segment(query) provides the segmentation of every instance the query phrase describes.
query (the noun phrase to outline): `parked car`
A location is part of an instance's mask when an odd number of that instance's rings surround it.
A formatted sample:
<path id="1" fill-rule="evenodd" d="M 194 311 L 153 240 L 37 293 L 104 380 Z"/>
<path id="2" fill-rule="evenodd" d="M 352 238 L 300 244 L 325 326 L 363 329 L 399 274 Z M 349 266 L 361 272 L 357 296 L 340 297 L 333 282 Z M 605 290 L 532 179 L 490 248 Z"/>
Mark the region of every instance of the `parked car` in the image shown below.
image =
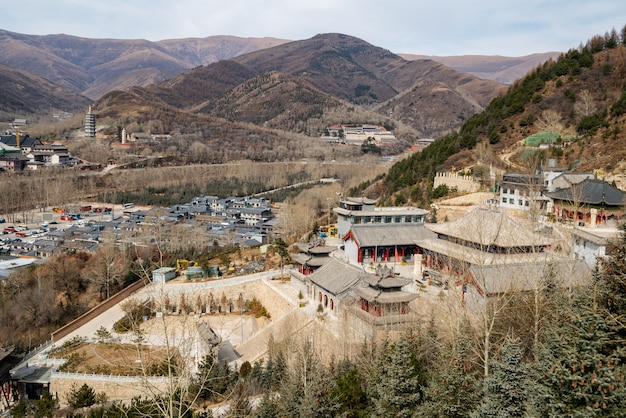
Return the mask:
<path id="1" fill-rule="evenodd" d="M 0 223 L 4 223 L 7 221 L 5 219 L 0 217 Z"/>

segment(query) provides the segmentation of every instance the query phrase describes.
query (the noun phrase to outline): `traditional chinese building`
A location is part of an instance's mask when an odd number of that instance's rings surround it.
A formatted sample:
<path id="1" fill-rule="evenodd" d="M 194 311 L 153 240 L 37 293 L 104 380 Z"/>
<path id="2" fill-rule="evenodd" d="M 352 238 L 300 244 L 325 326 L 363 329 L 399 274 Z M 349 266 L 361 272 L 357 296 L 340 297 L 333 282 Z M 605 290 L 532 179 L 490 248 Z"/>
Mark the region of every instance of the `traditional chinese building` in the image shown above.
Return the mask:
<path id="1" fill-rule="evenodd" d="M 551 212 L 558 220 L 570 220 L 576 222 L 582 222 L 590 225 L 605 224 L 611 220 L 619 221 L 623 220 L 626 203 L 626 196 L 623 191 L 605 181 L 588 178 L 565 189 L 560 189 L 546 194 L 552 201 Z"/>
<path id="2" fill-rule="evenodd" d="M 475 307 L 487 298 L 510 292 L 525 292 L 536 288 L 547 279 L 554 280 L 556 285 L 569 287 L 587 279 L 590 273 L 589 268 L 580 260 L 565 257 L 552 251 L 555 240 L 545 233 L 533 230 L 530 226 L 512 218 L 500 211 L 483 208 L 477 208 L 455 221 L 438 224 L 428 224 L 427 227 L 435 233 L 436 237 L 417 242 L 422 254 L 424 266 L 447 276 L 449 282 L 461 290 L 462 303 L 470 302 Z"/>

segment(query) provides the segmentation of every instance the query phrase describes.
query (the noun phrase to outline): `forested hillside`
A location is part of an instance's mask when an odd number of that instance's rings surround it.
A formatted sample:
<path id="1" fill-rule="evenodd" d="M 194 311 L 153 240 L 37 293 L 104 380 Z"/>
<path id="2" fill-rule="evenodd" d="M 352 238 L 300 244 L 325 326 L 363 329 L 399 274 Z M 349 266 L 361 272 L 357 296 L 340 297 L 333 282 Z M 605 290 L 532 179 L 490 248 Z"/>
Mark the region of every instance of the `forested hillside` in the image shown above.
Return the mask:
<path id="1" fill-rule="evenodd" d="M 559 165 L 588 171 L 598 169 L 608 174 L 621 169 L 620 161 L 626 159 L 626 28 L 619 34 L 615 31 L 591 39 L 583 46 L 571 50 L 554 61 L 545 63 L 511 86 L 506 93 L 492 100 L 486 109 L 468 119 L 458 131 L 440 138 L 423 151 L 395 164 L 376 187 L 371 186 L 366 192 L 372 197 L 380 197 L 387 204 L 412 202 L 417 205 L 427 205 L 432 197 L 432 181 L 437 170 L 447 170 L 453 167 L 457 170 L 471 169 L 475 176 L 482 177 L 490 165 L 507 170 L 528 172 L 549 158 L 557 160 Z M 547 149 L 527 146 L 525 139 L 536 133 L 553 134 L 553 141 Z M 507 153 L 514 166 L 498 157 Z"/>

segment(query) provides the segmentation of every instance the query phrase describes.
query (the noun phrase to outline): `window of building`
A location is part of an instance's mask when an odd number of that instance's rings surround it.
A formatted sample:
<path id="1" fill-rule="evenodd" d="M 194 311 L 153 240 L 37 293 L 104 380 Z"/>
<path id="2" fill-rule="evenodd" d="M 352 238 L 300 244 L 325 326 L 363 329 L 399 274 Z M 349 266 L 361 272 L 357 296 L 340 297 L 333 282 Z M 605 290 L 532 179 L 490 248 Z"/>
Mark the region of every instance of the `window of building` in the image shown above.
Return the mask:
<path id="1" fill-rule="evenodd" d="M 523 204 L 523 200 L 519 199 L 518 201 L 518 205 L 522 206 Z"/>
<path id="2" fill-rule="evenodd" d="M 405 219 L 405 222 L 410 223 L 411 223 L 413 219 L 412 216 L 408 215 L 407 215 Z"/>
<path id="3" fill-rule="evenodd" d="M 381 223 L 382 219 L 382 217 L 380 216 L 375 216 L 374 219 L 374 223 Z"/>
<path id="4" fill-rule="evenodd" d="M 364 217 L 363 218 L 363 222 L 364 224 L 371 223 L 371 218 L 370 216 L 366 216 Z"/>
<path id="5" fill-rule="evenodd" d="M 397 223 L 402 223 L 402 216 L 396 216 L 394 222 Z"/>
<path id="6" fill-rule="evenodd" d="M 507 198 L 505 197 L 502 198 L 502 203 L 507 203 Z"/>
<path id="7" fill-rule="evenodd" d="M 391 223 L 392 221 L 392 216 L 385 216 L 384 224 L 385 223 Z"/>
<path id="8" fill-rule="evenodd" d="M 525 201 L 525 206 L 528 207 L 529 205 L 529 201 Z"/>
<path id="9" fill-rule="evenodd" d="M 353 223 L 356 224 L 361 224 L 362 220 L 361 217 L 354 217 L 354 219 Z"/>

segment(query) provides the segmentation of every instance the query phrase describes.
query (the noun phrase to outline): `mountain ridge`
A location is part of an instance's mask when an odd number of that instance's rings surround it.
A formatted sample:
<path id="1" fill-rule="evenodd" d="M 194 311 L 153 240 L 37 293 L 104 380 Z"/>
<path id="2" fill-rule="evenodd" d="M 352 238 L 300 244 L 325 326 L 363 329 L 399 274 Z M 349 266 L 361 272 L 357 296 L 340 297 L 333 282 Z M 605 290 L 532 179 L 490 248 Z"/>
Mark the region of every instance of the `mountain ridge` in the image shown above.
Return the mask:
<path id="1" fill-rule="evenodd" d="M 25 70 L 74 92 L 82 94 L 95 100 L 111 90 L 125 89 L 130 86 L 156 84 L 197 67 L 275 46 L 296 41 L 269 37 L 247 38 L 225 35 L 210 36 L 205 38 L 187 38 L 150 41 L 139 39 L 106 39 L 83 38 L 66 34 L 38 35 L 21 34 L 0 29 L 0 49 L 4 50 L 0 58 L 0 63 L 19 69 Z M 507 83 L 511 77 L 494 75 L 484 69 L 474 71 L 473 67 L 462 64 L 473 56 L 433 57 L 396 53 L 407 60 L 428 58 L 460 71 L 468 72 L 481 78 Z M 518 61 L 529 62 L 525 57 L 513 58 L 515 66 Z M 505 64 L 511 61 L 512 57 L 503 57 Z M 516 70 L 517 75 L 524 70 Z"/>

